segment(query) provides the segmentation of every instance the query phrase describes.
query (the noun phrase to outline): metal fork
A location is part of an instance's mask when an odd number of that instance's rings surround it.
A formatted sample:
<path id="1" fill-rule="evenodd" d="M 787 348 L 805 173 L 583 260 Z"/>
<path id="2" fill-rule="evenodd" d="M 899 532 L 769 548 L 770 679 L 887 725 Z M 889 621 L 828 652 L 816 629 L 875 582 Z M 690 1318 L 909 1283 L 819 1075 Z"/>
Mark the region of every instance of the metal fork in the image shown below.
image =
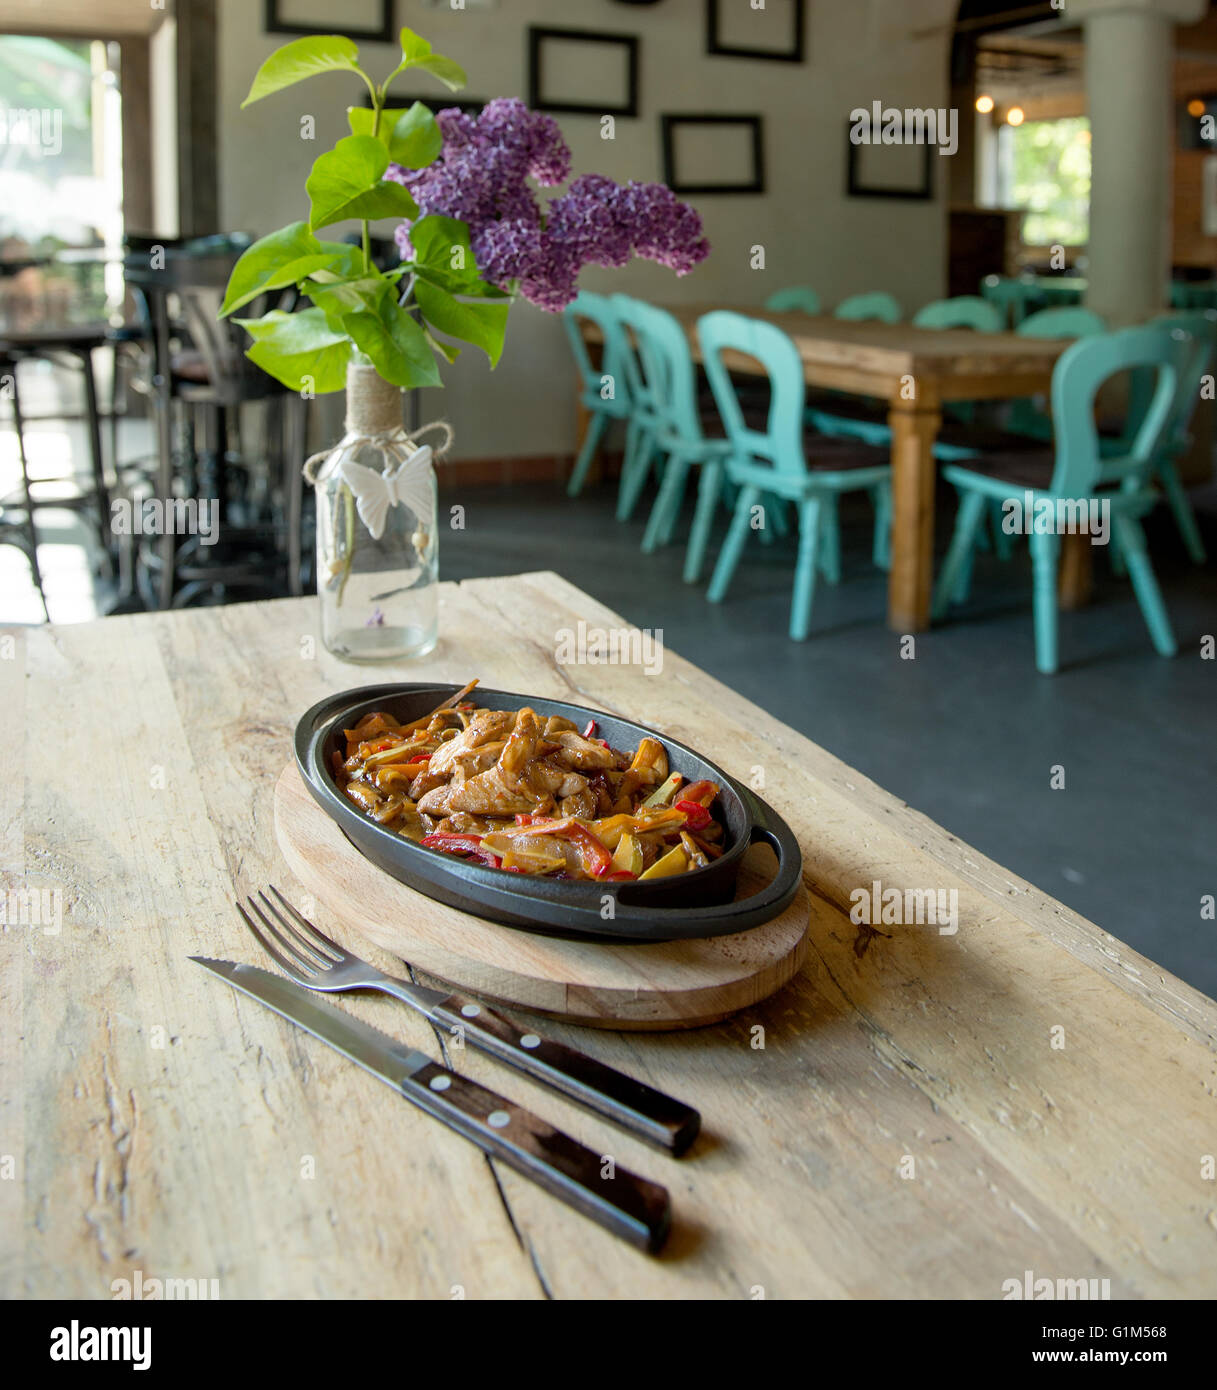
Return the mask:
<path id="1" fill-rule="evenodd" d="M 246 900 L 262 929 L 240 903 L 235 904 L 250 931 L 292 981 L 315 991 L 336 992 L 370 989 L 387 993 L 480 1050 L 513 1067 L 647 1141 L 676 1154 L 684 1153 L 700 1131 L 700 1115 L 696 1110 L 569 1047 L 523 1029 L 473 999 L 428 988 L 386 974 L 339 945 L 321 931 L 270 885 L 279 907 L 260 891 L 261 908 L 251 895 Z"/>

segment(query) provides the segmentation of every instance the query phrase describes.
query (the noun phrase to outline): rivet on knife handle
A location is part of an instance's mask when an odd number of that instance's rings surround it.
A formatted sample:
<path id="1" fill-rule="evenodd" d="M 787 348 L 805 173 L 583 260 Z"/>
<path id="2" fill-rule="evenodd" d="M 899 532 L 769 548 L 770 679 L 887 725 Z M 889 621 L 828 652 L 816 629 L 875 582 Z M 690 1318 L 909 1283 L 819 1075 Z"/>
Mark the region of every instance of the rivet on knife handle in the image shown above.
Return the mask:
<path id="1" fill-rule="evenodd" d="M 536 1116 L 474 1082 L 433 1063 L 419 1069 L 401 1083 L 404 1096 L 483 1149 L 613 1233 L 650 1254 L 660 1250 L 670 1226 L 670 1199 L 666 1189 L 615 1164 L 610 1158 L 600 1156 Z"/>
<path id="2" fill-rule="evenodd" d="M 466 1042 L 546 1084 L 589 1109 L 621 1125 L 643 1139 L 678 1155 L 688 1149 L 700 1131 L 700 1115 L 695 1109 L 584 1054 L 514 1024 L 473 999 L 453 995 L 434 1008 L 433 1021 L 451 1030 L 460 1030 Z"/>

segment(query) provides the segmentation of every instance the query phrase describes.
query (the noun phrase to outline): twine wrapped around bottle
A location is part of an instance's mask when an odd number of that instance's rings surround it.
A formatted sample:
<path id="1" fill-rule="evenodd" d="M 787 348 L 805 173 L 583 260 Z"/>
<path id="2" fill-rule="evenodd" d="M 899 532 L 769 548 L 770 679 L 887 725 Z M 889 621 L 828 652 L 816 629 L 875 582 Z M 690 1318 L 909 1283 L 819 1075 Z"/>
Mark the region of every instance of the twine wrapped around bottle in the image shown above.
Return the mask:
<path id="1" fill-rule="evenodd" d="M 415 441 L 432 431 L 444 434 L 443 443 L 432 450 L 436 458 L 442 458 L 453 442 L 455 432 L 445 420 L 432 421 L 412 431 L 405 432 L 401 423 L 401 388 L 383 379 L 371 365 L 351 364 L 347 373 L 345 435 L 337 444 L 310 457 L 303 465 L 303 474 L 308 483 L 315 486 L 321 466 L 340 450 L 352 454 L 365 445 L 379 447 L 386 435 L 400 431 L 412 454 L 420 447 Z"/>

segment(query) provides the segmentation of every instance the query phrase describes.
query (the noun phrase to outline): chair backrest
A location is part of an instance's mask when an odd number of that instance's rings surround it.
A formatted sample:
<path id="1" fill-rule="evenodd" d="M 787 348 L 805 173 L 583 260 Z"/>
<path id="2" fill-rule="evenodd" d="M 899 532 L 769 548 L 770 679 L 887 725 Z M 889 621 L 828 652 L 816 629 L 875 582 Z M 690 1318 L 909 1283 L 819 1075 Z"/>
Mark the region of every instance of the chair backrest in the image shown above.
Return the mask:
<path id="1" fill-rule="evenodd" d="M 1039 310 L 1029 315 L 1016 325 L 1015 332 L 1022 336 L 1047 339 L 1082 338 L 1108 331 L 1102 316 L 1080 306 L 1060 306 Z M 1009 420 L 1010 427 L 1014 432 L 1031 438 L 1047 441 L 1053 440 L 1053 425 L 1040 400 L 1024 398 L 1012 401 Z M 1131 405 L 1141 412 L 1148 403 L 1138 389 L 1131 392 Z M 1134 375 L 1134 386 L 1142 385 L 1145 372 Z M 1135 427 L 1127 435 L 1131 439 L 1135 433 Z M 1151 371 L 1148 375 L 1151 388 L 1153 375 Z M 1130 421 L 1134 418 L 1130 411 Z"/>
<path id="2" fill-rule="evenodd" d="M 1094 311 L 1078 306 L 1060 306 L 1039 310 L 1029 315 L 1016 326 L 1015 332 L 1024 336 L 1047 339 L 1080 338 L 1107 332 L 1107 322 Z"/>
<path id="3" fill-rule="evenodd" d="M 869 320 L 877 320 L 893 324 L 900 322 L 902 314 L 899 304 L 891 295 L 885 292 L 869 292 L 850 297 L 838 304 L 834 311 L 834 318 L 856 321 Z"/>
<path id="4" fill-rule="evenodd" d="M 730 443 L 732 455 L 741 460 L 763 461 L 781 472 L 802 476 L 806 471 L 802 442 L 805 389 L 803 364 L 793 340 L 774 324 L 731 311 L 717 310 L 700 317 L 697 328 L 704 366 Z M 748 426 L 722 355 L 728 351 L 740 352 L 757 360 L 764 367 L 770 385 L 770 404 L 766 430 L 761 431 Z"/>
<path id="5" fill-rule="evenodd" d="M 1130 487 L 1143 485 L 1183 405 L 1186 368 L 1197 352 L 1192 334 L 1163 320 L 1144 325 L 1076 340 L 1058 359 L 1052 378 L 1052 404 L 1056 433 L 1056 460 L 1051 488 L 1057 495 L 1074 498 L 1089 495 L 1100 485 L 1121 482 Z M 1116 457 L 1102 457 L 1095 415 L 1095 400 L 1102 385 L 1119 374 L 1143 370 L 1154 379 L 1149 405 L 1125 449 Z"/>
<path id="6" fill-rule="evenodd" d="M 670 312 L 624 294 L 613 295 L 613 303 L 625 334 L 633 337 L 634 351 L 628 350 L 625 358 L 627 386 L 634 409 L 688 440 L 702 438 L 697 403 L 696 375 L 685 330 Z"/>
<path id="7" fill-rule="evenodd" d="M 1173 334 L 1185 334 L 1190 340 L 1190 352 L 1181 370 L 1181 379 L 1175 411 L 1170 421 L 1164 445 L 1173 454 L 1183 453 L 1191 446 L 1190 425 L 1201 396 L 1203 378 L 1211 369 L 1217 349 L 1217 309 L 1201 309 L 1164 316 L 1154 323 L 1169 327 Z"/>
<path id="8" fill-rule="evenodd" d="M 628 403 L 628 384 L 625 362 L 627 347 L 616 304 L 607 297 L 581 290 L 575 299 L 563 312 L 563 322 L 584 390 L 589 400 L 604 400 L 605 379 L 608 378 L 613 400 L 618 403 L 623 411 Z M 593 363 L 579 323 L 584 318 L 597 326 L 603 339 L 601 363 L 598 369 Z"/>
<path id="9" fill-rule="evenodd" d="M 1004 318 L 1008 314 L 1014 325 L 1018 325 L 1024 317 L 1032 288 L 1023 279 L 992 274 L 982 278 L 980 289 L 981 296 L 998 307 Z"/>
<path id="10" fill-rule="evenodd" d="M 812 315 L 820 315 L 822 306 L 819 294 L 811 286 L 791 286 L 774 292 L 765 300 L 764 307 L 768 310 L 775 312 L 797 311 Z"/>
<path id="11" fill-rule="evenodd" d="M 916 312 L 912 320 L 914 326 L 935 329 L 968 328 L 978 332 L 993 333 L 1002 331 L 1004 327 L 1003 315 L 995 305 L 978 296 L 959 296 L 929 303 Z"/>

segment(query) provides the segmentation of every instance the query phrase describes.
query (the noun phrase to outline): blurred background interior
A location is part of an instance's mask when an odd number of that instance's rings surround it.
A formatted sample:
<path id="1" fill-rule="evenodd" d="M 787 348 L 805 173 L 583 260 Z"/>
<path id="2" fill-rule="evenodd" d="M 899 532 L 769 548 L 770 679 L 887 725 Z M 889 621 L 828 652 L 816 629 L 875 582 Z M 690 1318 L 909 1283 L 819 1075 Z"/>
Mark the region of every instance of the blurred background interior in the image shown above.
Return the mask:
<path id="1" fill-rule="evenodd" d="M 826 317 L 1032 335 L 1044 310 L 1088 311 L 1039 322 L 1068 337 L 1217 308 L 1217 11 L 1198 0 L 1067 1 L 1065 9 L 1029 0 L 773 0 L 762 20 L 725 0 L 465 0 L 326 0 L 0 0 L 0 624 L 71 623 L 114 614 L 311 592 L 311 507 L 300 464 L 341 430 L 341 399 L 300 402 L 244 361 L 239 331 L 214 320 L 229 268 L 250 240 L 304 215 L 302 186 L 315 152 L 340 136 L 358 84 L 329 76 L 294 98 L 239 110 L 257 65 L 297 32 L 331 32 L 339 9 L 371 71 L 392 67 L 396 26 L 409 23 L 469 70 L 469 101 L 517 95 L 554 109 L 580 168 L 625 178 L 678 179 L 703 217 L 714 254 L 685 280 L 641 261 L 622 272 L 585 272 L 583 287 L 665 309 L 770 312 L 792 334 Z M 627 404 L 603 421 L 581 398 L 581 342 L 597 354 L 616 334 L 642 352 L 611 303 L 587 297 L 564 319 L 519 304 L 499 369 L 466 352 L 443 390 L 409 403 L 414 419 L 448 418 L 457 442 L 441 473 L 441 503 L 460 499 L 466 526 L 442 538 L 441 578 L 552 568 L 979 847 L 1210 993 L 1217 993 L 1217 955 L 1201 901 L 1215 891 L 1213 781 L 1217 523 L 1210 365 L 1155 475 L 1160 502 L 1141 519 L 1178 656 L 1156 653 L 1127 566 L 1111 548 L 1084 556 L 1059 618 L 1060 674 L 1036 671 L 1031 546 L 982 528 L 953 558 L 949 592 L 911 650 L 885 620 L 889 582 L 872 491 L 842 491 L 804 640 L 791 640 L 791 579 L 799 566 L 797 527 L 748 548 L 712 603 L 705 592 L 732 519 L 726 504 L 711 518 L 704 572 L 684 583 L 696 488 L 657 515 L 658 468 L 644 473 L 632 506 L 620 505 Z M 874 104 L 958 112 L 956 152 L 851 147 L 849 112 Z M 543 80 L 529 68 L 531 27 L 636 36 L 641 46 L 636 112 L 617 117 L 611 139 L 580 103 L 612 110 L 624 77 L 603 53 L 561 36 Z M 219 500 L 218 541 L 116 534 L 113 503 L 165 496 Z M 939 463 L 982 457 L 985 429 L 1053 448 L 1045 401 L 947 411 L 948 426 L 981 430 Z M 823 392 L 808 413 L 820 436 L 888 446 L 883 411 Z M 941 576 L 966 488 L 938 478 L 935 571 Z M 1112 398 L 1112 438 L 1137 425 L 1135 382 Z M 671 126 L 665 153 L 664 115 L 745 116 L 739 127 Z M 715 401 L 704 380 L 697 405 L 709 433 Z M 393 95 L 446 103 L 413 81 Z"/>

